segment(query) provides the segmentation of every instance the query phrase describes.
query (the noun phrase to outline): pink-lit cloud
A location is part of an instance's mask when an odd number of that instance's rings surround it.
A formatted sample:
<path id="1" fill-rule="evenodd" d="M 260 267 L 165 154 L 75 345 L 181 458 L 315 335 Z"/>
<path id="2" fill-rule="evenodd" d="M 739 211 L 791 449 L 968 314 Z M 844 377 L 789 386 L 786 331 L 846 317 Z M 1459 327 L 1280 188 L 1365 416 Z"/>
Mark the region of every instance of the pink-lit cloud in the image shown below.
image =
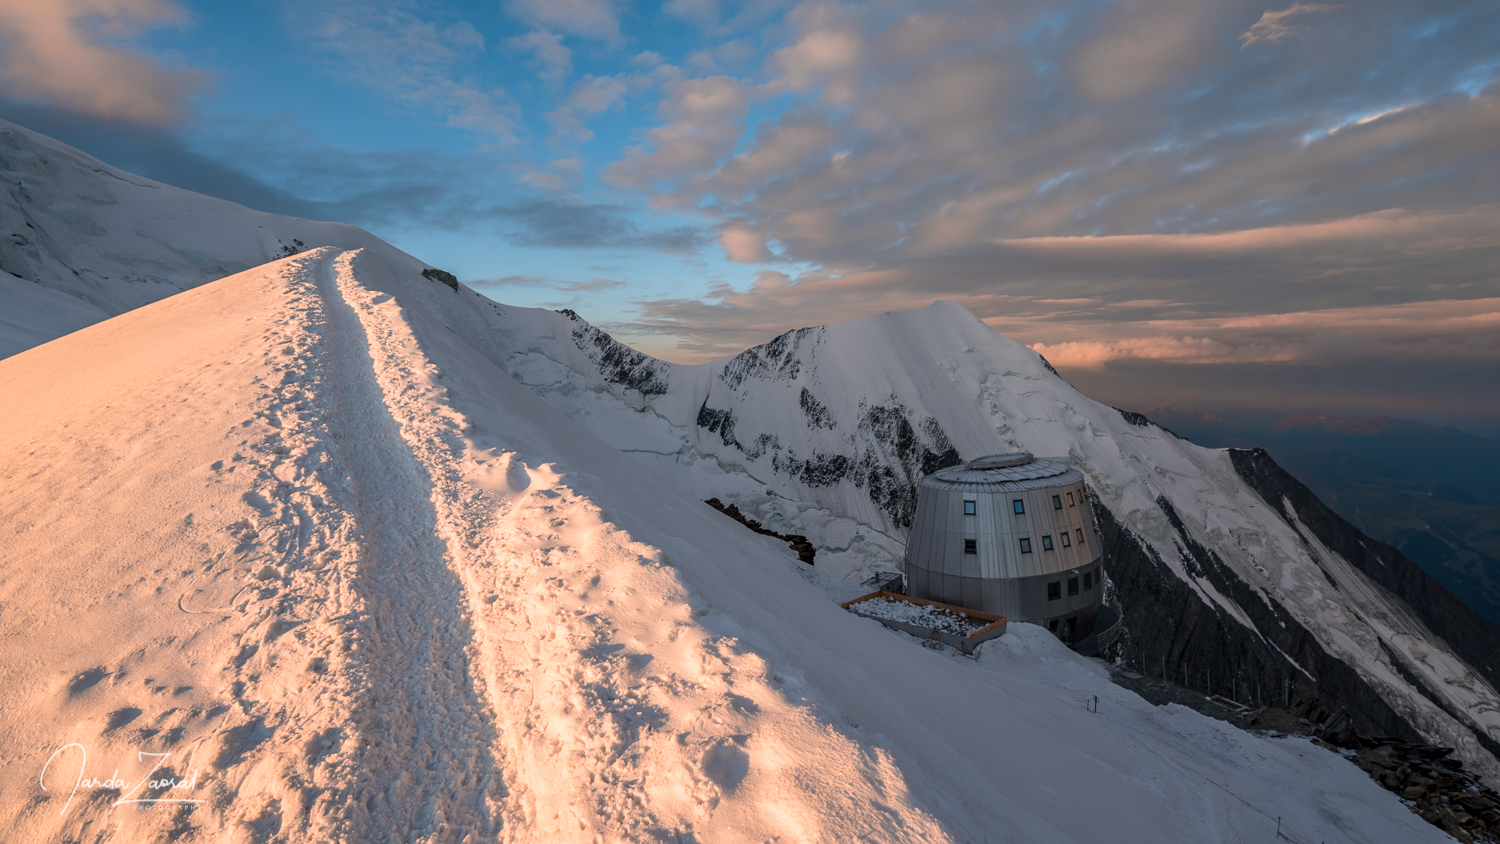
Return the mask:
<path id="1" fill-rule="evenodd" d="M 1345 7 L 1340 5 L 1296 3 L 1286 9 L 1278 11 L 1266 11 L 1240 38 L 1243 47 L 1262 42 L 1274 43 L 1299 32 L 1306 28 L 1290 22 L 1292 19 L 1310 14 L 1327 14 Z"/>
<path id="2" fill-rule="evenodd" d="M 185 12 L 167 0 L 0 0 L 0 91 L 15 99 L 53 104 L 98 117 L 150 124 L 172 123 L 182 117 L 189 98 L 207 82 L 206 74 L 185 69 L 169 69 L 148 55 L 111 43 L 152 26 L 184 24 Z"/>

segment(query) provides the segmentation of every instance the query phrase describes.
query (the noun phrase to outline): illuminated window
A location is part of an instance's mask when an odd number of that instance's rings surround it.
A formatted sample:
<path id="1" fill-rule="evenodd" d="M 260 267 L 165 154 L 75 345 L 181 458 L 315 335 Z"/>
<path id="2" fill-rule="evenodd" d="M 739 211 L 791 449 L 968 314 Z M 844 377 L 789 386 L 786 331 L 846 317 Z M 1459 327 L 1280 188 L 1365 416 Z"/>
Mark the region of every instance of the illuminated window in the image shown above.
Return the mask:
<path id="1" fill-rule="evenodd" d="M 1062 542 L 1063 547 L 1071 547 L 1071 539 L 1069 534 L 1064 531 L 1060 535 Z"/>
<path id="2" fill-rule="evenodd" d="M 1072 492 L 1068 492 L 1067 495 L 1068 504 L 1070 507 L 1075 506 L 1074 496 Z"/>
<path id="3" fill-rule="evenodd" d="M 974 539 L 964 539 L 964 553 L 970 555 L 977 554 L 977 541 Z"/>
<path id="4" fill-rule="evenodd" d="M 1024 501 L 1019 499 L 1013 501 L 1014 514 L 1024 514 L 1025 512 Z"/>
<path id="5" fill-rule="evenodd" d="M 1019 539 L 1021 551 L 1024 554 L 1032 553 L 1031 541 L 1029 537 L 1027 538 L 1023 538 Z"/>
<path id="6" fill-rule="evenodd" d="M 1077 539 L 1080 544 L 1085 543 L 1085 538 L 1083 530 L 1080 528 L 1076 529 Z"/>
<path id="7" fill-rule="evenodd" d="M 967 500 L 963 502 L 963 511 L 965 515 L 976 515 L 976 502 Z"/>
<path id="8" fill-rule="evenodd" d="M 1053 545 L 1053 541 L 1051 535 L 1044 535 L 1042 538 L 1042 545 L 1043 549 L 1049 551 L 1054 550 Z"/>

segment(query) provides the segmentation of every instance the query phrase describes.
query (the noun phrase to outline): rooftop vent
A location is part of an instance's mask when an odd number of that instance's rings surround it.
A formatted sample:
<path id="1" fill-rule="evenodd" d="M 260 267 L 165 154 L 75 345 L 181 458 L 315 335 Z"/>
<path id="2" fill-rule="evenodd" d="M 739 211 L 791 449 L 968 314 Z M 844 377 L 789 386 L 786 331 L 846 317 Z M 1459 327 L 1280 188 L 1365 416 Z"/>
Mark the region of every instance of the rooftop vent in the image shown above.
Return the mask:
<path id="1" fill-rule="evenodd" d="M 967 468 L 980 470 L 1012 467 L 1024 465 L 1033 461 L 1033 455 L 1028 452 L 1011 453 L 991 455 L 978 458 L 966 464 Z"/>

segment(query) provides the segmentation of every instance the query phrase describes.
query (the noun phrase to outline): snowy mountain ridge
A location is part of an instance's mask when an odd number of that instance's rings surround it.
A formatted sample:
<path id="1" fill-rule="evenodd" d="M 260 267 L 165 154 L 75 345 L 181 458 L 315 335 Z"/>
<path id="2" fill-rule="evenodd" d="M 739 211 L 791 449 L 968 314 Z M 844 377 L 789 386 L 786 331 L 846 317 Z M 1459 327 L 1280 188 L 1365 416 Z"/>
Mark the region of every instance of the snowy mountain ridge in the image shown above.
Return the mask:
<path id="1" fill-rule="evenodd" d="M 810 569 L 588 433 L 487 361 L 451 329 L 455 301 L 485 302 L 420 278 L 420 263 L 324 247 L 176 295 L 0 362 L 0 376 L 19 400 L 0 407 L 0 465 L 19 482 L 0 496 L 0 517 L 18 532 L 0 554 L 0 812 L 9 840 L 478 841 L 1031 841 L 1256 839 L 1282 825 L 1309 840 L 1438 841 L 1444 837 L 1345 760 L 1302 740 L 1253 736 L 1180 707 L 1157 708 L 1109 682 L 1106 668 L 1073 655 L 1044 630 L 1019 625 L 973 661 L 935 651 L 840 609 L 829 595 L 859 589 Z M 125 787 L 68 791 L 78 776 L 100 780 L 113 770 Z M 187 790 L 146 784 L 162 773 Z"/>
<path id="2" fill-rule="evenodd" d="M 363 230 L 343 224 L 314 222 L 256 212 L 229 202 L 185 191 L 121 171 L 70 147 L 0 119 L 0 272 L 0 293 L 7 306 L 0 314 L 0 357 L 11 355 L 85 326 L 176 293 L 306 249 L 324 245 L 373 249 L 393 258 L 396 250 Z"/>
<path id="3" fill-rule="evenodd" d="M 166 299 L 0 361 L 11 394 L 1 431 L 7 476 L 22 479 L 0 503 L 17 536 L 0 557 L 0 753 L 2 810 L 24 838 L 98 839 L 114 827 L 109 802 L 92 799 L 74 814 L 32 785 L 47 754 L 72 741 L 118 757 L 164 739 L 215 779 L 202 819 L 135 816 L 138 830 L 236 830 L 251 840 L 403 838 L 413 840 L 508 839 L 849 840 L 1216 840 L 1261 836 L 1271 808 L 1312 839 L 1416 841 L 1442 837 L 1342 759 L 1306 744 L 1247 735 L 1176 707 L 1152 708 L 1041 631 L 1019 625 L 976 663 L 936 654 L 836 608 L 860 576 L 899 560 L 912 481 L 928 467 L 1018 447 L 1080 467 L 1099 500 L 1112 598 L 1124 611 L 1137 666 L 1163 652 L 1168 675 L 1237 652 L 1241 678 L 1269 697 L 1280 679 L 1354 711 L 1362 729 L 1403 730 L 1457 747 L 1467 764 L 1493 778 L 1494 671 L 1433 633 L 1434 613 L 1403 600 L 1421 589 L 1370 573 L 1403 561 L 1346 534 L 1253 454 L 1203 450 L 1079 395 L 1038 357 L 952 304 L 793 332 L 728 360 L 692 367 L 661 362 L 625 347 L 575 314 L 507 307 L 423 276 L 424 264 L 354 229 L 275 218 L 268 229 L 309 251 Z M 0 291 L 38 309 L 129 289 L 107 262 L 139 267 L 174 249 L 254 259 L 268 216 L 159 185 L 111 192 L 96 233 L 46 247 L 72 266 Z M 106 180 L 82 154 L 16 128 L 40 160 L 72 156 L 68 168 L 24 174 L 10 199 L 44 230 L 87 207 L 67 180 Z M 697 501 L 719 496 L 783 533 L 803 533 L 821 548 L 814 570 Z M 192 218 L 206 239 L 127 222 Z M 200 265 L 155 287 L 191 287 L 208 280 Z M 1106 716 L 1077 704 L 1098 694 Z"/>
<path id="4" fill-rule="evenodd" d="M 1280 492 L 1267 499 L 1249 484 L 1235 452 L 1202 449 L 1157 426 L 1091 400 L 1074 390 L 1034 352 L 993 332 L 959 305 L 941 301 L 924 310 L 794 331 L 727 360 L 692 367 L 665 363 L 617 345 L 576 315 L 498 308 L 486 311 L 475 344 L 520 381 L 605 439 L 702 498 L 719 497 L 780 532 L 806 534 L 818 548 L 820 567 L 856 581 L 878 570 L 898 570 L 918 479 L 933 470 L 992 452 L 1027 450 L 1080 468 L 1106 511 L 1108 544 L 1129 547 L 1220 619 L 1219 644 L 1209 647 L 1185 630 L 1165 636 L 1143 630 L 1154 610 L 1149 595 L 1127 594 L 1112 570 L 1113 599 L 1123 608 L 1137 666 L 1188 680 L 1196 662 L 1199 687 L 1256 704 L 1315 694 L 1349 708 L 1366 734 L 1411 733 L 1459 748 L 1467 763 L 1493 778 L 1500 773 L 1493 731 L 1500 726 L 1500 698 L 1495 691 L 1497 661 L 1466 662 L 1430 626 L 1445 615 L 1469 613 L 1454 600 L 1424 617 L 1318 536 Z M 1363 547 L 1375 566 L 1418 570 L 1392 549 L 1369 540 Z M 1495 646 L 1494 630 L 1475 624 L 1489 638 L 1467 652 L 1482 660 Z"/>

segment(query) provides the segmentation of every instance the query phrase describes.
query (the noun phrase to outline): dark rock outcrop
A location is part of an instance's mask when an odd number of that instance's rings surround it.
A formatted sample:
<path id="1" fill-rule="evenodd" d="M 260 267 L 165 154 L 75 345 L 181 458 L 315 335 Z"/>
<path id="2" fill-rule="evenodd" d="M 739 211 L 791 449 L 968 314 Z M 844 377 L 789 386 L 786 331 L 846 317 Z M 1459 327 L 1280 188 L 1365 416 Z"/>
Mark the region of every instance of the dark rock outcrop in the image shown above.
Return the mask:
<path id="1" fill-rule="evenodd" d="M 1143 414 L 1118 408 L 1112 408 L 1119 413 L 1126 422 L 1136 427 L 1155 427 L 1179 439 L 1187 439 L 1160 424 L 1153 421 Z"/>
<path id="2" fill-rule="evenodd" d="M 1259 710 L 1246 723 L 1247 728 L 1313 736 L 1315 743 L 1329 749 L 1343 748 L 1347 757 L 1385 788 L 1395 793 L 1417 814 L 1462 842 L 1500 842 L 1500 796 L 1464 769 L 1462 761 L 1452 758 L 1453 748 L 1405 742 L 1390 737 L 1360 736 L 1353 728 L 1348 713 L 1343 709 L 1331 712 L 1316 698 L 1307 698 L 1287 708 L 1276 707 Z"/>
<path id="3" fill-rule="evenodd" d="M 667 368 L 663 363 L 621 343 L 605 332 L 593 326 L 570 309 L 563 309 L 558 312 L 568 317 L 574 324 L 571 334 L 575 344 L 597 367 L 602 376 L 609 382 L 638 391 L 645 396 L 664 395 L 668 388 Z"/>
<path id="4" fill-rule="evenodd" d="M 788 543 L 791 549 L 797 554 L 800 561 L 808 565 L 814 565 L 816 550 L 805 535 L 786 535 L 767 529 L 758 521 L 745 516 L 735 504 L 726 505 L 716 497 L 704 501 L 711 507 L 729 516 L 756 533 L 778 539 Z"/>
<path id="5" fill-rule="evenodd" d="M 1422 737 L 1349 665 L 1328 653 L 1305 627 L 1280 606 L 1258 595 L 1211 551 L 1194 540 L 1169 504 L 1159 501 L 1176 530 L 1191 576 L 1201 579 L 1242 608 L 1254 626 L 1253 630 L 1208 603 L 1184 580 L 1170 570 L 1150 544 L 1122 525 L 1110 510 L 1095 501 L 1094 510 L 1104 548 L 1104 564 L 1127 631 L 1116 649 L 1125 664 L 1146 675 L 1160 676 L 1206 695 L 1219 695 L 1251 706 L 1283 704 L 1298 698 L 1319 697 L 1347 710 L 1359 732 L 1420 741 Z"/>
<path id="6" fill-rule="evenodd" d="M 424 278 L 441 283 L 449 287 L 456 292 L 458 287 L 458 280 L 453 274 L 436 268 L 425 268 L 421 273 Z"/>

